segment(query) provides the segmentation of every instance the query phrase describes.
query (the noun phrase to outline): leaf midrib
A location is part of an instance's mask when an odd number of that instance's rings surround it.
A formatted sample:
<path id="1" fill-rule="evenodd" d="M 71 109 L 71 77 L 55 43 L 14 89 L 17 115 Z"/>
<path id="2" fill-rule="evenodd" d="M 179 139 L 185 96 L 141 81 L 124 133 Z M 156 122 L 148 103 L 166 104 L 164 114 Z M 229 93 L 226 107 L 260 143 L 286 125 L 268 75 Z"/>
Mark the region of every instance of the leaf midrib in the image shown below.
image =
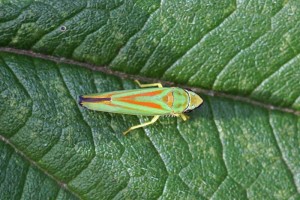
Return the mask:
<path id="1" fill-rule="evenodd" d="M 106 74 L 113 75 L 119 77 L 123 79 L 125 78 L 130 79 L 137 79 L 143 82 L 160 82 L 164 85 L 169 86 L 177 86 L 183 88 L 189 88 L 198 93 L 210 96 L 222 97 L 236 101 L 244 102 L 250 104 L 254 106 L 258 106 L 264 108 L 268 110 L 275 110 L 280 111 L 285 113 L 289 113 L 300 117 L 300 111 L 287 107 L 282 107 L 271 104 L 268 104 L 260 101 L 254 100 L 251 98 L 243 96 L 235 95 L 230 94 L 218 91 L 205 89 L 197 87 L 191 87 L 187 85 L 177 84 L 173 82 L 161 80 L 160 79 L 150 78 L 138 75 L 127 74 L 122 72 L 112 70 L 107 66 L 100 66 L 88 63 L 78 61 L 62 57 L 58 57 L 39 53 L 29 50 L 23 50 L 14 48 L 6 47 L 0 47 L 0 52 L 13 53 L 19 55 L 23 55 L 28 56 L 33 58 L 37 58 L 51 61 L 56 63 L 60 63 L 74 65 L 82 67 L 89 69 L 93 71 L 97 71 L 102 72 Z"/>

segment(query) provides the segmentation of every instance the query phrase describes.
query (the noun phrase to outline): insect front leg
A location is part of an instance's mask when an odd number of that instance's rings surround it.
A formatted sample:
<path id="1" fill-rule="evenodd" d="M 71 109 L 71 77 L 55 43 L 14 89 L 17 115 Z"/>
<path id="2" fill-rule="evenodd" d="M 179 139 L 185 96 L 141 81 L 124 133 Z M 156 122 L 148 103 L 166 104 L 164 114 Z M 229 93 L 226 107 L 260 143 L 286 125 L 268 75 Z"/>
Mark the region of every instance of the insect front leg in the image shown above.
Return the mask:
<path id="1" fill-rule="evenodd" d="M 174 116 L 179 117 L 180 117 L 185 121 L 189 119 L 189 116 L 186 115 L 182 113 L 178 114 L 173 114 Z"/>
<path id="2" fill-rule="evenodd" d="M 156 87 L 162 88 L 163 87 L 161 83 L 157 83 L 147 84 L 142 84 L 137 80 L 134 81 L 139 85 L 139 87 L 143 88 L 148 87 L 153 87 L 158 86 Z"/>
<path id="3" fill-rule="evenodd" d="M 186 115 L 182 113 L 181 112 L 180 117 L 185 121 L 189 119 L 189 116 Z"/>
<path id="4" fill-rule="evenodd" d="M 156 122 L 160 116 L 158 115 L 157 115 L 153 117 L 151 121 L 143 123 L 143 124 L 138 125 L 130 127 L 127 131 L 123 132 L 124 136 L 125 135 L 132 130 L 143 127 L 147 126 Z"/>

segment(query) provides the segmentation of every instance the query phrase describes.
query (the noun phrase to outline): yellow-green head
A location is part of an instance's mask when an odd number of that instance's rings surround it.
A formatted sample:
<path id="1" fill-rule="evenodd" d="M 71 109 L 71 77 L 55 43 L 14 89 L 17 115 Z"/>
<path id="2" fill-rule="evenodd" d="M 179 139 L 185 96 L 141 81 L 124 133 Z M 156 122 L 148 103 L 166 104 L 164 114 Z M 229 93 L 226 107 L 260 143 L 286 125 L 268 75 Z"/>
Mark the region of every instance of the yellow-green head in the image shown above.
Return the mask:
<path id="1" fill-rule="evenodd" d="M 189 112 L 201 106 L 203 102 L 203 100 L 199 95 L 194 92 L 189 90 L 185 90 L 187 93 L 189 97 L 189 102 L 187 107 L 185 111 L 183 112 Z"/>

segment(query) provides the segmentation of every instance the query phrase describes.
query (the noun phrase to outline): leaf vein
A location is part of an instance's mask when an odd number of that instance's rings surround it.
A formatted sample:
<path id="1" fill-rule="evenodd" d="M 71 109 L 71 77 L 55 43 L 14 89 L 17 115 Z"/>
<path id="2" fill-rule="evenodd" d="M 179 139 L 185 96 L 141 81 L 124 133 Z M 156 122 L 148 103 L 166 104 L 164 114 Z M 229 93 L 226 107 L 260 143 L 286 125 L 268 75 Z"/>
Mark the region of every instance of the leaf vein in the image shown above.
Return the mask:
<path id="1" fill-rule="evenodd" d="M 19 184 L 23 186 L 21 187 L 22 189 L 20 192 L 21 196 L 20 194 L 20 199 L 25 199 L 21 197 L 24 195 L 24 191 L 26 183 L 29 170 L 30 169 L 29 164 L 27 164 L 26 169 L 27 170 L 22 173 L 25 173 L 24 177 L 23 177 L 21 182 L 23 183 Z"/>
<path id="2" fill-rule="evenodd" d="M 42 54 L 27 50 L 22 50 L 13 48 L 5 47 L 0 47 L 0 52 L 4 52 L 13 53 L 20 55 L 25 55 L 34 58 L 39 58 L 55 62 L 56 63 L 63 63 L 72 65 L 76 65 L 93 71 L 97 71 L 119 77 L 122 79 L 126 78 L 127 79 L 137 79 L 144 82 L 160 82 L 165 85 L 172 86 L 176 85 L 183 88 L 189 88 L 198 93 L 203 94 L 210 96 L 215 96 L 222 97 L 233 100 L 247 103 L 256 106 L 262 107 L 269 110 L 276 110 L 287 113 L 290 113 L 297 116 L 300 116 L 300 112 L 296 109 L 289 108 L 285 107 L 281 107 L 270 104 L 257 101 L 249 97 L 241 96 L 237 95 L 229 94 L 223 92 L 211 90 L 197 87 L 193 87 L 181 84 L 176 84 L 175 82 L 171 82 L 160 80 L 162 79 L 149 78 L 137 75 L 131 75 L 121 72 L 117 71 L 113 71 L 106 66 L 97 66 L 93 64 L 86 63 L 77 61 L 70 59 L 48 55 Z"/>
<path id="3" fill-rule="evenodd" d="M 156 51 L 157 53 L 157 51 L 160 46 L 160 45 L 166 36 L 168 36 L 169 33 L 176 27 L 176 23 L 175 22 L 164 35 L 165 36 L 161 37 L 159 43 L 158 42 L 155 48 L 151 53 L 147 59 L 146 62 L 142 68 L 141 67 L 137 73 L 138 74 L 144 70 L 146 68 L 147 68 L 151 59 L 152 56 L 153 58 L 153 54 L 154 56 Z"/>
<path id="4" fill-rule="evenodd" d="M 78 47 L 74 47 L 71 53 L 70 54 L 71 56 L 72 54 L 74 58 L 74 51 L 75 53 L 77 49 L 83 44 L 84 44 L 88 37 L 93 34 L 100 30 L 108 24 L 109 20 L 108 21 L 107 19 L 106 24 L 104 24 L 98 27 L 94 30 L 91 30 L 91 32 L 86 34 L 82 40 L 80 41 L 83 41 L 76 46 Z M 123 3 L 118 6 L 109 11 L 109 12 L 113 12 L 112 11 L 117 9 L 124 5 L 124 3 Z"/>
<path id="5" fill-rule="evenodd" d="M 79 108 L 78 110 L 78 104 L 77 106 L 77 111 L 80 115 L 83 121 L 87 126 L 88 128 L 89 126 L 89 131 L 92 138 L 92 147 L 93 151 L 92 154 L 93 154 L 91 158 L 90 158 L 88 163 L 84 164 L 86 165 L 86 167 L 82 167 L 80 172 L 78 172 L 77 176 L 73 177 L 74 178 L 68 181 L 70 182 L 78 176 L 82 171 L 88 167 L 91 162 L 92 162 L 96 155 L 95 148 L 95 141 L 93 132 L 91 127 L 85 119 L 81 111 L 80 110 Z M 64 86 L 68 92 L 69 97 L 72 99 L 73 99 L 73 98 L 69 89 L 64 79 L 64 77 L 61 72 L 60 68 L 58 66 L 58 73 L 60 77 L 61 78 L 64 85 Z"/>
<path id="6" fill-rule="evenodd" d="M 273 122 L 272 124 L 271 114 L 272 113 L 268 112 L 268 122 L 271 130 L 272 136 L 273 137 L 275 142 L 274 141 L 275 146 L 278 150 L 280 154 L 281 159 L 284 165 L 285 165 L 288 172 L 292 178 L 295 188 L 298 192 L 300 195 L 300 188 L 297 188 L 297 179 L 293 172 L 293 171 L 290 165 L 289 164 L 287 159 L 280 144 L 280 140 L 277 135 L 275 129 Z"/>
<path id="7" fill-rule="evenodd" d="M 236 9 L 236 6 L 227 16 L 214 27 L 213 27 L 206 32 L 197 42 L 189 47 L 186 51 L 186 52 L 181 55 L 171 64 L 170 65 L 167 69 L 160 74 L 163 74 L 159 77 L 164 77 L 165 73 L 172 70 L 172 68 L 174 68 L 176 64 L 180 62 L 184 57 L 189 55 L 197 46 L 198 45 L 208 37 L 209 35 L 210 34 L 215 31 L 224 23 L 235 13 Z"/>
<path id="8" fill-rule="evenodd" d="M 18 133 L 22 128 L 26 126 L 26 124 L 32 116 L 33 114 L 33 105 L 32 98 L 29 93 L 25 86 L 22 84 L 19 78 L 10 66 L 1 58 L 0 58 L 3 62 L 5 65 L 5 66 L 11 73 L 15 78 L 17 83 L 20 87 L 25 93 L 25 95 L 31 100 L 30 102 L 31 106 L 30 113 L 25 117 L 27 117 L 23 124 L 24 125 L 22 125 L 16 130 L 15 131 L 12 135 L 9 136 L 12 137 Z"/>
<path id="9" fill-rule="evenodd" d="M 68 191 L 73 195 L 79 199 L 81 199 L 79 195 L 74 191 L 69 188 L 68 187 L 65 183 L 55 177 L 48 172 L 47 169 L 44 168 L 40 166 L 33 160 L 26 155 L 19 149 L 9 140 L 8 139 L 1 135 L 0 136 L 0 140 L 2 141 L 14 149 L 14 152 L 22 157 L 23 159 L 28 161 L 31 165 L 35 167 L 49 178 L 55 181 L 59 187 L 64 189 L 64 190 Z"/>
<path id="10" fill-rule="evenodd" d="M 263 34 L 258 37 L 252 42 L 248 45 L 243 48 L 236 54 L 229 59 L 229 60 L 218 74 L 215 79 L 212 85 L 212 88 L 214 88 L 218 82 L 218 80 L 230 65 L 235 59 L 236 58 L 240 55 L 246 50 L 249 49 L 255 45 L 268 33 L 272 30 L 272 27 L 270 25 L 269 30 L 266 30 Z M 271 20 L 272 22 L 272 18 L 276 16 L 284 7 L 283 5 L 278 11 L 271 16 Z M 189 80 L 192 79 L 191 77 Z"/>
<path id="11" fill-rule="evenodd" d="M 130 44 L 131 41 L 135 39 L 135 38 L 140 32 L 144 30 L 144 29 L 149 22 L 152 18 L 152 16 L 154 16 L 157 11 L 158 13 L 159 8 L 160 7 L 156 8 L 152 13 L 150 13 L 148 18 L 145 22 L 143 26 L 135 33 L 131 36 L 130 37 L 127 41 L 123 46 L 119 48 L 119 50 L 114 57 L 109 63 L 108 66 L 110 66 L 122 51 L 122 50 L 127 47 L 126 46 Z"/>
<path id="12" fill-rule="evenodd" d="M 164 166 L 164 171 L 166 172 L 167 176 L 165 180 L 164 187 L 163 187 L 161 192 L 161 196 L 163 195 L 166 184 L 168 179 L 169 173 L 169 172 L 166 166 L 167 166 L 166 163 L 163 158 L 160 154 L 158 148 L 157 150 L 156 146 L 152 140 L 150 136 L 150 131 L 149 131 L 143 127 L 144 132 L 147 138 L 148 138 L 151 145 L 156 152 L 158 156 L 158 157 L 162 162 Z"/>
<path id="13" fill-rule="evenodd" d="M 300 58 L 300 54 L 298 51 L 298 54 L 293 56 L 294 57 L 292 57 L 287 61 L 280 66 L 272 73 L 267 77 L 263 79 L 260 83 L 259 82 L 255 88 L 254 88 L 249 96 L 253 96 L 257 90 L 259 90 L 260 87 L 263 87 L 266 82 L 267 82 L 278 73 L 279 73 L 283 70 L 288 67 L 290 67 L 290 65 L 295 59 L 299 59 Z"/>
<path id="14" fill-rule="evenodd" d="M 63 25 L 66 21 L 76 16 L 77 15 L 78 15 L 86 8 L 87 4 L 80 9 L 72 14 L 61 21 L 59 25 L 55 26 L 49 30 L 49 32 L 43 35 L 39 38 L 38 38 L 36 42 L 31 45 L 32 46 L 28 48 L 32 50 L 34 47 L 36 45 L 41 41 L 48 35 L 52 33 L 54 31 L 59 27 Z M 54 52 L 56 48 L 54 48 L 54 50 L 50 53 L 53 54 L 53 52 Z"/>

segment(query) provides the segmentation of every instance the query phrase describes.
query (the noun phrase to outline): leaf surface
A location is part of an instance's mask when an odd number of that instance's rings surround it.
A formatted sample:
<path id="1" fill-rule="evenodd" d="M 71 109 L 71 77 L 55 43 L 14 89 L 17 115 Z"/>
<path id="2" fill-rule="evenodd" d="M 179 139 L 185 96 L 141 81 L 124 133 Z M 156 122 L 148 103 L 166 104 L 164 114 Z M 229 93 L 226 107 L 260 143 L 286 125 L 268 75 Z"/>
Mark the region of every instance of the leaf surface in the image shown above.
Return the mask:
<path id="1" fill-rule="evenodd" d="M 114 70 L 151 77 L 191 86 L 220 91 L 235 95 L 240 95 L 269 104 L 300 110 L 299 56 L 300 48 L 298 40 L 300 36 L 300 2 L 281 0 L 275 2 L 270 0 L 262 1 L 243 1 L 225 0 L 221 2 L 208 0 L 197 2 L 193 2 L 143 1 L 66 1 L 62 2 L 42 1 L 28 1 L 22 0 L 19 4 L 7 3 L 0 4 L 3 11 L 0 23 L 0 45 L 32 50 L 36 52 L 107 66 Z"/>
<path id="2" fill-rule="evenodd" d="M 9 1 L 0 2 L 0 172 L 0 199 L 192 199 L 300 199 L 300 117 L 296 114 L 300 109 L 299 23 L 300 3 L 296 1 L 203 1 L 199 2 L 187 1 L 63 1 Z M 78 96 L 83 94 L 137 88 L 127 75 L 145 78 L 153 78 L 187 86 L 249 98 L 250 104 L 222 97 L 201 95 L 205 102 L 203 106 L 190 114 L 191 119 L 185 123 L 181 119 L 162 117 L 154 125 L 133 131 L 126 138 L 121 133 L 128 128 L 150 120 L 151 118 L 88 111 L 78 105 Z M 113 70 L 112 75 L 87 69 L 77 62 L 106 66 L 103 71 Z M 271 110 L 273 106 L 283 107 L 295 112 L 291 113 Z M 253 100 L 266 104 L 265 108 L 252 104 Z M 68 64 L 64 58 L 71 60 L 76 64 Z"/>
<path id="3" fill-rule="evenodd" d="M 216 97 L 204 97 L 205 103 L 203 107 L 191 114 L 191 120 L 186 122 L 173 118 L 162 118 L 154 125 L 134 131 L 125 138 L 121 133 L 128 127 L 150 119 L 145 117 L 141 118 L 130 116 L 89 111 L 80 107 L 77 102 L 79 94 L 136 88 L 132 81 L 123 80 L 117 77 L 66 64 L 56 64 L 50 61 L 11 54 L 1 53 L 1 117 L 1 157 L 4 161 L 1 168 L 2 190 L 8 185 L 15 190 L 16 195 L 29 195 L 27 185 L 38 185 L 32 189 L 34 193 L 44 192 L 55 197 L 60 189 L 67 193 L 66 198 L 109 199 L 114 198 L 159 198 L 166 199 L 178 197 L 187 198 L 238 198 L 242 196 L 250 198 L 288 198 L 294 195 L 298 196 L 299 181 L 299 117 L 286 113 L 271 111 L 243 103 Z M 44 188 L 53 185 L 53 191 Z M 21 152 L 21 157 L 16 153 Z"/>

